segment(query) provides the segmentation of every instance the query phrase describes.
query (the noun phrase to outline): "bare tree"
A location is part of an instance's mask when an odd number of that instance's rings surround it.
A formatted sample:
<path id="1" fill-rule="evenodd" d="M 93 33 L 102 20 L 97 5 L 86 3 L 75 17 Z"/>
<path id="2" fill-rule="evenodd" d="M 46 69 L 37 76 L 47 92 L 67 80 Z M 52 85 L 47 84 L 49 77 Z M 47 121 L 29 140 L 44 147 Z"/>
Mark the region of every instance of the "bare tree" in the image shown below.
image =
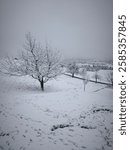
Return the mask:
<path id="1" fill-rule="evenodd" d="M 97 67 L 95 70 L 94 76 L 93 76 L 95 80 L 96 84 L 98 81 L 101 77 L 98 73 L 99 69 Z"/>
<path id="2" fill-rule="evenodd" d="M 40 44 L 39 45 L 36 41 L 31 35 L 29 32 L 26 36 L 26 41 L 24 47 L 24 51 L 20 54 L 19 58 L 12 59 L 9 57 L 6 58 L 1 64 L 1 72 L 5 73 L 6 74 L 20 76 L 28 75 L 37 80 L 40 82 L 40 86 L 43 91 L 44 91 L 44 84 L 49 80 L 56 77 L 56 76 L 60 74 L 60 56 L 59 52 L 55 52 L 46 44 L 47 45 L 43 48 Z"/>
<path id="3" fill-rule="evenodd" d="M 100 78 L 100 74 L 99 76 L 98 71 L 95 71 L 94 77 L 95 79 L 96 84 Z"/>
<path id="4" fill-rule="evenodd" d="M 88 84 L 89 80 L 89 75 L 87 73 L 87 69 L 85 68 L 84 67 L 80 74 L 82 75 L 83 79 L 84 92 L 86 89 L 86 85 Z"/>
<path id="5" fill-rule="evenodd" d="M 79 67 L 77 66 L 75 62 L 71 63 L 67 66 L 67 71 L 72 74 L 72 76 L 73 78 L 75 74 L 79 72 Z"/>
<path id="6" fill-rule="evenodd" d="M 112 70 L 110 71 L 109 71 L 106 77 L 107 80 L 110 84 L 111 82 L 112 87 L 113 85 L 113 70 Z"/>

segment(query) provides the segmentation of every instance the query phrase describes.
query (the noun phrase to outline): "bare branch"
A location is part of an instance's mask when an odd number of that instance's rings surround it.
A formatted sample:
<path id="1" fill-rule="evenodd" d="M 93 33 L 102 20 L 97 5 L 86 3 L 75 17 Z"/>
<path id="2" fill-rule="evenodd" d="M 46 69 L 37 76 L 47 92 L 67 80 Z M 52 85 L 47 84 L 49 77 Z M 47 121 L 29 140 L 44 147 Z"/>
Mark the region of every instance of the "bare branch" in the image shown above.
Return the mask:
<path id="1" fill-rule="evenodd" d="M 24 45 L 24 51 L 21 53 L 19 58 L 15 59 L 8 57 L 2 62 L 0 64 L 0 71 L 6 74 L 18 76 L 28 75 L 35 79 L 37 79 L 40 83 L 42 87 L 43 89 L 43 85 L 42 84 L 46 83 L 47 81 L 53 78 L 54 78 L 61 73 L 60 64 L 60 55 L 58 51 L 56 51 L 54 52 L 47 44 L 44 49 L 39 43 L 36 42 L 36 41 L 31 35 L 29 32 L 26 36 L 26 41 Z"/>

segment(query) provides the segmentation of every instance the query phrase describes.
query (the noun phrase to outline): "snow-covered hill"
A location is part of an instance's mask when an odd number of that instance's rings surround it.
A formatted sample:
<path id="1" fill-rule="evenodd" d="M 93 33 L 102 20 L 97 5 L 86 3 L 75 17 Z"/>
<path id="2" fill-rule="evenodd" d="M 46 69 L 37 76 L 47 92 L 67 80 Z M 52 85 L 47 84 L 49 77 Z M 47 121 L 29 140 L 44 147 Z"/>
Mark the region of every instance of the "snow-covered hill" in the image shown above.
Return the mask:
<path id="1" fill-rule="evenodd" d="M 49 81 L 45 86 L 45 92 L 40 91 L 40 87 L 38 82 L 28 77 L 11 77 L 1 76 L 0 83 L 0 146 L 0 150 L 67 150 L 112 150 L 112 130 L 113 122 L 112 115 L 113 117 L 112 108 L 112 88 L 102 85 L 88 82 L 85 93 L 83 89 L 83 84 L 81 80 L 76 79 L 63 75 L 54 80 Z"/>

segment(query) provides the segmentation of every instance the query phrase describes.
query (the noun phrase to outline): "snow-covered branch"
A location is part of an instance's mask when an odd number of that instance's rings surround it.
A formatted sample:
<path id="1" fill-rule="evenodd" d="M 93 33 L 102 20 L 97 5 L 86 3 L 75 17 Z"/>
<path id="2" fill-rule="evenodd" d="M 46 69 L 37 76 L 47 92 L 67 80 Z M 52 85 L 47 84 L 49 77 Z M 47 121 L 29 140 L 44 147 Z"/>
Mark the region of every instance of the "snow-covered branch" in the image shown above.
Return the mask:
<path id="1" fill-rule="evenodd" d="M 54 51 L 47 45 L 44 47 L 43 47 L 39 44 L 36 41 L 31 35 L 29 32 L 26 36 L 26 41 L 24 47 L 24 51 L 21 53 L 19 58 L 12 58 L 8 57 L 2 61 L 1 60 L 0 67 L 0 71 L 5 74 L 14 75 L 19 76 L 28 75 L 39 81 L 41 86 L 41 89 L 44 90 L 44 83 L 53 78 L 54 78 L 61 73 L 60 64 L 60 55 L 58 51 Z"/>

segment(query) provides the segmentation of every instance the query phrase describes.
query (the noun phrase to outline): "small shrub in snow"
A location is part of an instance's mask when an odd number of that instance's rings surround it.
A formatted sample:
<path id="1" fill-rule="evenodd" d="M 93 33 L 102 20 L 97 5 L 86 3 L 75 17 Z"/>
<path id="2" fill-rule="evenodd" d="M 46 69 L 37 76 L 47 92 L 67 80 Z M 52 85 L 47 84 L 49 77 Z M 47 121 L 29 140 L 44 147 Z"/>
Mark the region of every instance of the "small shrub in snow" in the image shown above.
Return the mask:
<path id="1" fill-rule="evenodd" d="M 96 129 L 95 125 L 94 127 L 90 126 L 86 126 L 88 125 L 84 126 L 81 126 L 81 128 L 86 129 Z"/>
<path id="2" fill-rule="evenodd" d="M 51 131 L 53 131 L 60 128 L 72 127 L 74 125 L 68 124 L 61 124 L 57 125 L 53 125 L 53 128 L 52 126 Z"/>

